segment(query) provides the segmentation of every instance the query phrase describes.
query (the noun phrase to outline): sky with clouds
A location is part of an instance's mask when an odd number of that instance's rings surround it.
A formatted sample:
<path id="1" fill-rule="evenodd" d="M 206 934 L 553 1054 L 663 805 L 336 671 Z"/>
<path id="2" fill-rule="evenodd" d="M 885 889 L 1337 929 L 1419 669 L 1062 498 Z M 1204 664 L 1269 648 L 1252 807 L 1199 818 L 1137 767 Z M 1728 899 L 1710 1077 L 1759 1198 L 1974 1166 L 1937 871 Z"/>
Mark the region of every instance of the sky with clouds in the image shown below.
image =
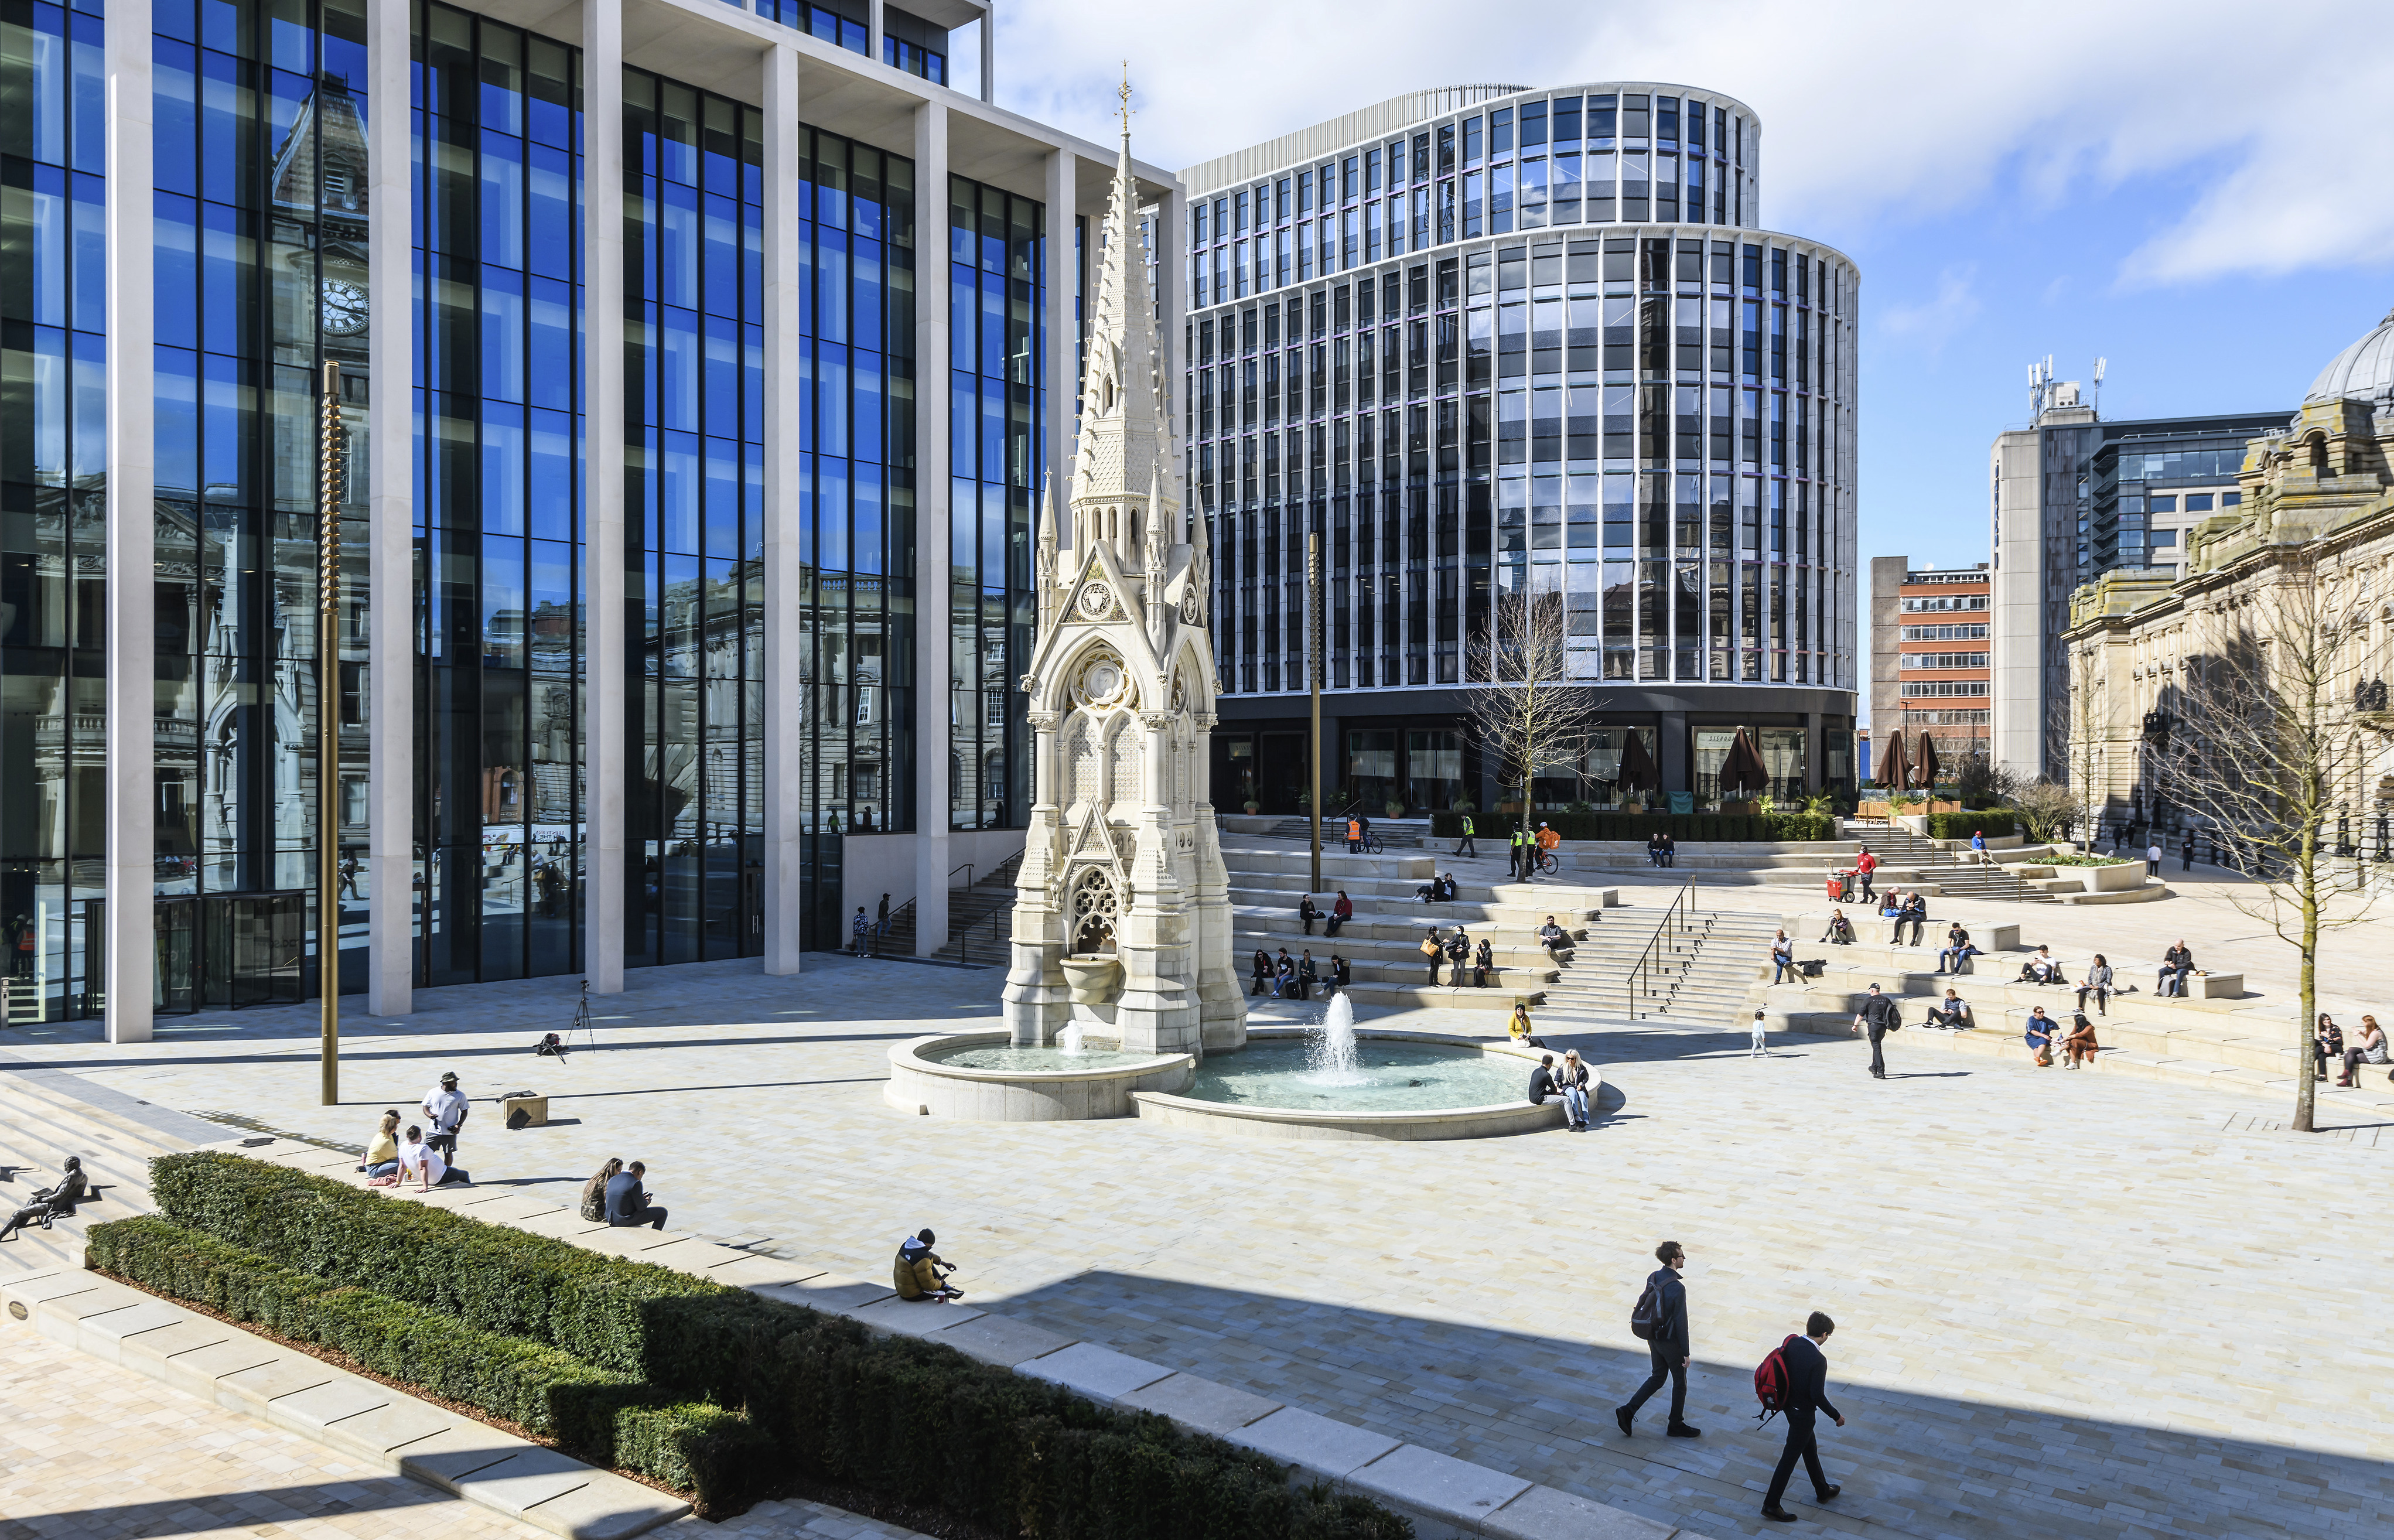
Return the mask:
<path id="1" fill-rule="evenodd" d="M 2288 409 L 2329 358 L 2394 309 L 2394 31 L 2387 0 L 2282 0 L 2271 6 L 2030 0 L 1975 6 L 1700 0 L 1665 6 L 1536 0 L 1460 7 L 1424 0 L 1301 0 L 1251 12 L 1113 0 L 1004 0 L 997 8 L 1000 104 L 1102 137 L 1125 59 L 1136 88 L 1138 152 L 1152 165 L 1187 165 L 1413 89 L 1482 80 L 1548 86 L 1611 79 L 1668 80 L 1726 91 L 1754 106 L 1763 123 L 1762 222 L 1840 247 L 1862 270 L 1861 541 L 1862 559 L 1894 553 L 1945 566 L 1987 559 L 1987 454 L 1994 433 L 2026 421 L 2028 364 L 2050 353 L 2059 378 L 2085 378 L 2097 356 L 2109 359 L 2100 408 L 2107 418 Z"/>

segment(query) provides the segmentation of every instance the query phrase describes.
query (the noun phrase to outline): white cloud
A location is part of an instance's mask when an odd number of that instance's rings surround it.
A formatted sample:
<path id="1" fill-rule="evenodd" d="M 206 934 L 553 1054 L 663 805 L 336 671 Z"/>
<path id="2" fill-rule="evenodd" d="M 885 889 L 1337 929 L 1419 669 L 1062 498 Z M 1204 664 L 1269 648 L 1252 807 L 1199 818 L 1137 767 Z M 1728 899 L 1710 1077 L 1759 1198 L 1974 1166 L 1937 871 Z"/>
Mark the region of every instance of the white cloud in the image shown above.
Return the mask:
<path id="1" fill-rule="evenodd" d="M 1230 24 L 1231 12 L 1117 0 L 1017 0 L 999 7 L 1001 102 L 1100 134 L 1125 56 L 1139 94 L 1141 158 L 1189 165 L 1412 89 L 1481 79 L 1548 84 L 1644 77 L 1730 91 L 1757 109 L 1767 131 L 1763 188 L 1768 223 L 1837 242 L 1880 221 L 1953 208 L 1997 191 L 2044 203 L 2151 178 L 2196 188 L 2124 269 L 2123 281 L 2150 284 L 2394 258 L 2394 141 L 2381 116 L 2394 94 L 2394 34 L 2382 0 L 2291 0 L 2262 11 L 2220 0 L 2033 0 L 1999 6 L 1897 4 L 1887 0 L 1801 7 L 1767 0 L 1703 0 L 1666 7 L 1542 0 L 1458 9 L 1420 0 L 1309 0 Z"/>
<path id="2" fill-rule="evenodd" d="M 1963 264 L 1945 268 L 1939 276 L 1935 294 L 1926 299 L 1888 305 L 1876 324 L 1882 333 L 1909 339 L 1927 354 L 1940 351 L 1946 342 L 1979 314 L 1980 307 L 1975 292 L 1976 264 Z"/>

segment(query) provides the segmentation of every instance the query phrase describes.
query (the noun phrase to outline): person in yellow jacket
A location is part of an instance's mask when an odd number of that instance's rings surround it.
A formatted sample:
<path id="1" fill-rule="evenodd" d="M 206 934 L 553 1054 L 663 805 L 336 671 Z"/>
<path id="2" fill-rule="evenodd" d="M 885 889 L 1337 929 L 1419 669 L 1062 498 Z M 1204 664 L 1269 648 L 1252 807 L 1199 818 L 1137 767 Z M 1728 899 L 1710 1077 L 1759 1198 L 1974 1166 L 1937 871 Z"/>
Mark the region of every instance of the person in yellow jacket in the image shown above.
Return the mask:
<path id="1" fill-rule="evenodd" d="M 962 1292 L 948 1285 L 943 1262 L 931 1248 L 935 1242 L 934 1232 L 927 1228 L 901 1242 L 893 1265 L 893 1285 L 901 1299 L 915 1302 L 942 1302 L 962 1298 Z"/>

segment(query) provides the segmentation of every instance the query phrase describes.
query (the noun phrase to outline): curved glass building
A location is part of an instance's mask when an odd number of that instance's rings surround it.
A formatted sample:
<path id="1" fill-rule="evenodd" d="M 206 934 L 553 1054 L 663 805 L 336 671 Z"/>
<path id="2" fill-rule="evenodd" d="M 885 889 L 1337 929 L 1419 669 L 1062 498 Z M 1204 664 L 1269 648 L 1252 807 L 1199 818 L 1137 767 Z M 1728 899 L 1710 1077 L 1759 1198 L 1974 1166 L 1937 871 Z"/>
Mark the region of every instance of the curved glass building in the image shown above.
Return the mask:
<path id="1" fill-rule="evenodd" d="M 1325 786 L 1365 802 L 1440 809 L 1467 793 L 1486 808 L 1493 789 L 1463 722 L 1470 644 L 1498 594 L 1549 595 L 1567 615 L 1572 672 L 1610 686 L 1598 747 L 1577 765 L 1541 767 L 1538 801 L 1612 803 L 1629 734 L 1641 734 L 1665 790 L 1717 806 L 1719 770 L 1739 728 L 1751 730 L 1780 796 L 1852 781 L 1857 268 L 1835 248 L 1761 227 L 1759 120 L 1750 107 L 1720 93 L 1651 82 L 1611 82 L 1547 88 L 1490 84 L 1417 92 L 1187 169 L 1188 438 L 1193 483 L 1215 516 L 1222 722 L 1215 736 L 1215 802 L 1291 812 L 1306 779 L 1307 537 L 1321 535 Z"/>

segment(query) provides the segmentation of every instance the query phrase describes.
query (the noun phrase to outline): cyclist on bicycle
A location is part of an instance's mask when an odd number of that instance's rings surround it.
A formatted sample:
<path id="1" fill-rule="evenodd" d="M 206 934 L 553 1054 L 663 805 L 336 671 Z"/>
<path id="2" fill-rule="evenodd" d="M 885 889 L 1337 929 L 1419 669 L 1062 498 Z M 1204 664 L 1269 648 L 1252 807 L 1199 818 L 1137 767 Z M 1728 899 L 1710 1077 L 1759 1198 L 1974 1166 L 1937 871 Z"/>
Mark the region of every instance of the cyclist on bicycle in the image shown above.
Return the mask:
<path id="1" fill-rule="evenodd" d="M 1559 835 L 1546 823 L 1541 823 L 1536 839 L 1539 854 L 1539 869 L 1550 872 L 1559 870 L 1559 862 L 1556 853 L 1560 842 Z"/>

